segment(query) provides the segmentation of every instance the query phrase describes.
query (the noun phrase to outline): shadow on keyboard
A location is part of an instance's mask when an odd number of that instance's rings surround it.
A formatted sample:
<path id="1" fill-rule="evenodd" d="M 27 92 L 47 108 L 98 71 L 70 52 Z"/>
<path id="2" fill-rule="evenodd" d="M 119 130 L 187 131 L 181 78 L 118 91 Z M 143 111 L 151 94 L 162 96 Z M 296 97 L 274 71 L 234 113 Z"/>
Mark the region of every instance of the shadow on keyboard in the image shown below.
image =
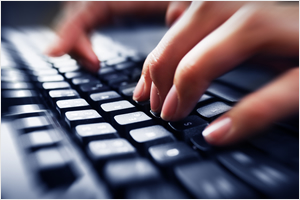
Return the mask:
<path id="1" fill-rule="evenodd" d="M 262 135 L 231 147 L 216 148 L 206 143 L 202 136 L 202 130 L 214 119 L 228 110 L 245 95 L 270 80 L 275 75 L 269 74 L 259 67 L 245 64 L 215 80 L 198 102 L 195 108 L 187 118 L 177 122 L 166 122 L 150 111 L 150 102 L 136 102 L 132 100 L 133 91 L 140 76 L 144 59 L 165 32 L 165 28 L 139 29 L 135 30 L 136 36 L 129 30 L 112 34 L 113 29 L 93 34 L 91 40 L 95 51 L 101 61 L 101 68 L 97 75 L 88 73 L 73 59 L 67 55 L 57 58 L 50 58 L 41 53 L 56 35 L 45 27 L 25 27 L 20 29 L 2 28 L 1 51 L 1 99 L 2 121 L 1 125 L 2 175 L 1 182 L 2 198 L 122 198 L 168 199 L 187 198 L 299 198 L 299 156 L 298 123 L 277 123 Z"/>

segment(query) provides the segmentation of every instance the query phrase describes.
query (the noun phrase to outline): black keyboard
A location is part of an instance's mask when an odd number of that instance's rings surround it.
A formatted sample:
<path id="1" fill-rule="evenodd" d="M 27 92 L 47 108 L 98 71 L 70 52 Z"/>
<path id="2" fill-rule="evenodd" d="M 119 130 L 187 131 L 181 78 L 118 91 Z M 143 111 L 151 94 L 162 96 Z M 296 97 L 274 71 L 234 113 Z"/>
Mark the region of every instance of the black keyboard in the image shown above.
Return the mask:
<path id="1" fill-rule="evenodd" d="M 52 58 L 43 55 L 41 51 L 55 35 L 45 27 L 29 27 L 20 29 L 2 28 L 1 49 L 1 110 L 2 122 L 1 126 L 2 186 L 2 198 L 131 198 L 161 199 L 192 198 L 284 198 L 299 198 L 299 128 L 290 123 L 277 123 L 260 136 L 230 147 L 214 147 L 205 142 L 201 132 L 209 123 L 228 110 L 251 90 L 233 83 L 231 78 L 243 76 L 232 72 L 215 80 L 199 100 L 196 106 L 189 116 L 179 122 L 166 122 L 150 110 L 150 102 L 136 102 L 132 100 L 132 95 L 141 73 L 143 63 L 146 55 L 132 48 L 117 42 L 105 34 L 95 33 L 92 37 L 93 47 L 101 62 L 101 68 L 98 74 L 91 74 L 68 55 Z M 239 69 L 249 69 L 242 65 Z"/>

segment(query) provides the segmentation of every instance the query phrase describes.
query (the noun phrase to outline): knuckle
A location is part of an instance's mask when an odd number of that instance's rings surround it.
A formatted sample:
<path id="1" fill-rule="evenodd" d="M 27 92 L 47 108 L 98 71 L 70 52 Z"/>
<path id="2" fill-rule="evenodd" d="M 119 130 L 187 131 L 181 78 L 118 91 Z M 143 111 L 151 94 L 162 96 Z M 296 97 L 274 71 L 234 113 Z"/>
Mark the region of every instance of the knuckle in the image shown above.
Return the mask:
<path id="1" fill-rule="evenodd" d="M 149 76 L 153 79 L 155 77 L 159 74 L 161 73 L 162 66 L 164 65 L 164 61 L 163 60 L 159 55 L 160 55 L 157 51 L 155 48 L 147 57 L 144 66 L 149 70 L 145 70 L 149 72 L 149 74 L 143 74 Z M 145 73 L 144 71 L 143 73 Z"/>

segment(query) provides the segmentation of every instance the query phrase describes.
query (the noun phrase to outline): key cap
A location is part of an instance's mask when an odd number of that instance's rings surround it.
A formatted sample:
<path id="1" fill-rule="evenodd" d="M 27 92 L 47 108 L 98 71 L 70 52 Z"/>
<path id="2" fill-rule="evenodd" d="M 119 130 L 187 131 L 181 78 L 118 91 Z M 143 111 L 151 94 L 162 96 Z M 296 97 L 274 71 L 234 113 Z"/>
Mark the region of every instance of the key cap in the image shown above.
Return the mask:
<path id="1" fill-rule="evenodd" d="M 75 65 L 71 66 L 61 67 L 58 69 L 60 73 L 65 74 L 63 73 L 74 72 L 80 70 L 80 67 L 78 65 Z"/>
<path id="2" fill-rule="evenodd" d="M 79 71 L 74 71 L 76 72 L 68 72 L 64 74 L 64 75 L 67 80 L 72 80 L 70 79 L 77 78 L 82 76 L 86 76 L 87 74 L 83 72 Z"/>
<path id="3" fill-rule="evenodd" d="M 128 188 L 130 189 L 126 190 L 125 197 L 127 199 L 189 199 L 190 197 L 178 187 L 173 184 L 163 182 L 161 183 L 157 183 L 150 185 L 144 185 Z"/>
<path id="4" fill-rule="evenodd" d="M 100 114 L 96 111 L 92 109 L 89 109 L 87 110 L 69 111 L 65 113 L 65 120 L 67 124 L 68 124 L 70 128 L 74 128 L 76 126 L 80 124 L 85 124 L 92 123 L 103 122 L 104 120 Z"/>
<path id="5" fill-rule="evenodd" d="M 54 75 L 58 74 L 58 71 L 57 70 L 53 68 L 48 68 L 50 69 L 38 70 L 32 70 L 28 73 L 30 73 L 35 76 L 41 76 L 50 75 Z"/>
<path id="6" fill-rule="evenodd" d="M 198 162 L 190 163 L 175 167 L 175 172 L 176 176 L 182 184 L 195 198 L 200 199 L 219 199 L 224 198 L 233 199 L 250 198 L 250 199 L 258 197 L 255 192 L 237 179 L 228 173 L 220 167 L 214 163 L 209 161 L 202 161 Z"/>
<path id="7" fill-rule="evenodd" d="M 147 126 L 154 125 L 154 121 L 147 115 L 144 113 L 140 111 L 136 111 L 138 112 L 134 112 L 126 114 L 117 115 L 114 117 L 114 121 L 112 122 L 114 126 L 115 127 L 120 131 L 118 132 L 128 133 L 130 130 Z"/>
<path id="8" fill-rule="evenodd" d="M 32 156 L 34 160 L 35 168 L 40 178 L 43 182 L 47 184 L 48 187 L 53 188 L 59 186 L 70 184 L 76 179 L 76 175 L 73 169 L 72 168 L 72 164 L 71 160 L 69 156 L 65 150 L 61 148 L 45 148 L 47 149 L 43 149 L 39 150 L 32 154 Z"/>
<path id="9" fill-rule="evenodd" d="M 98 74 L 99 78 L 103 79 L 106 75 L 111 74 L 117 72 L 113 69 L 115 68 L 109 67 L 101 67 L 99 71 L 98 70 Z"/>
<path id="10" fill-rule="evenodd" d="M 160 175 L 159 172 L 155 166 L 149 161 L 144 158 L 135 158 L 131 159 L 126 159 L 122 160 L 110 161 L 106 163 L 103 169 L 103 174 L 109 185 L 114 189 L 127 187 L 134 184 L 137 185 L 142 183 L 155 181 L 160 179 Z"/>
<path id="11" fill-rule="evenodd" d="M 89 84 L 84 84 L 79 87 L 79 91 L 84 94 L 89 94 L 99 92 L 108 91 L 109 89 L 109 87 L 108 86 L 101 83 L 87 83 Z"/>
<path id="12" fill-rule="evenodd" d="M 116 101 L 108 103 L 104 103 L 100 105 L 100 109 L 99 110 L 100 112 L 104 117 L 106 119 L 109 121 L 112 121 L 114 116 L 117 115 L 126 113 L 133 112 L 137 110 L 135 106 L 130 103 L 131 102 L 124 100 L 120 100 L 122 101 Z"/>
<path id="13" fill-rule="evenodd" d="M 176 136 L 183 140 L 187 142 L 189 142 L 190 138 L 193 136 L 200 134 L 202 134 L 202 132 L 207 125 L 208 125 L 207 121 L 203 120 L 203 119 L 195 115 L 190 115 L 184 119 L 176 122 L 170 122 L 168 123 L 171 128 L 176 132 Z"/>
<path id="14" fill-rule="evenodd" d="M 112 85 L 116 83 L 124 82 L 125 81 L 129 81 L 129 80 L 128 76 L 124 75 L 125 74 L 121 74 L 113 73 L 115 74 L 110 74 L 102 77 L 103 81 L 107 83 L 108 85 Z"/>
<path id="15" fill-rule="evenodd" d="M 148 148 L 151 146 L 175 141 L 175 139 L 172 134 L 172 133 L 167 130 L 162 126 L 158 125 L 153 125 L 155 126 L 149 126 L 144 128 L 134 129 L 129 132 L 130 137 L 132 142 L 137 148 L 141 149 L 145 152 L 147 153 Z"/>
<path id="16" fill-rule="evenodd" d="M 106 65 L 111 66 L 122 63 L 128 60 L 127 59 L 126 57 L 115 57 L 117 58 L 110 59 L 106 61 Z"/>
<path id="17" fill-rule="evenodd" d="M 37 81 L 41 83 L 48 82 L 52 82 L 63 81 L 64 79 L 65 78 L 61 75 L 58 74 L 54 75 L 45 75 L 39 76 L 37 77 Z"/>
<path id="18" fill-rule="evenodd" d="M 91 108 L 89 104 L 85 100 L 81 98 L 78 98 L 76 99 L 60 100 L 56 102 L 56 110 L 60 113 L 58 114 L 63 115 L 65 112 L 70 111 L 80 110 L 89 109 Z"/>
<path id="19" fill-rule="evenodd" d="M 190 140 L 193 145 L 198 149 L 201 151 L 207 152 L 211 150 L 212 150 L 212 146 L 211 145 L 207 143 L 202 134 L 200 134 L 200 133 L 196 135 L 191 137 Z"/>
<path id="20" fill-rule="evenodd" d="M 117 64 L 113 67 L 118 71 L 121 71 L 127 69 L 134 68 L 136 65 L 136 63 L 128 61 L 126 62 Z"/>
<path id="21" fill-rule="evenodd" d="M 176 165 L 177 164 L 181 164 L 190 161 L 195 161 L 199 159 L 201 159 L 200 158 L 196 151 L 195 151 L 183 142 L 172 142 L 174 143 L 163 144 L 150 147 L 149 150 L 151 157 L 158 165 L 165 167 L 172 167 Z"/>
<path id="22" fill-rule="evenodd" d="M 220 102 L 218 101 L 199 108 L 197 110 L 198 114 L 203 117 L 207 119 L 212 120 L 221 114 L 222 114 L 230 110 L 231 108 L 232 107 L 222 102 Z"/>
<path id="23" fill-rule="evenodd" d="M 29 89 L 33 89 L 34 87 L 34 85 L 32 83 L 28 82 L 1 82 L 1 90 L 17 90 L 26 89 L 24 90 Z"/>
<path id="24" fill-rule="evenodd" d="M 218 160 L 233 173 L 259 191 L 266 195 L 270 198 L 299 198 L 299 174 L 296 173 L 273 161 L 267 157 L 253 151 L 239 150 L 221 154 L 218 156 Z"/>
<path id="25" fill-rule="evenodd" d="M 213 82 L 209 87 L 207 90 L 207 92 L 229 102 L 230 102 L 234 103 L 239 101 L 244 95 L 245 97 L 245 93 L 242 92 L 238 90 L 217 82 Z"/>
<path id="26" fill-rule="evenodd" d="M 87 84 L 95 84 L 100 83 L 100 81 L 93 77 L 88 76 L 86 77 L 82 77 L 74 78 L 72 79 L 72 83 L 75 87 L 79 88 L 80 85 Z"/>
<path id="27" fill-rule="evenodd" d="M 17 115 L 22 118 L 23 117 L 29 117 L 30 115 L 30 113 L 34 113 L 40 111 L 44 109 L 44 106 L 40 104 L 27 104 L 23 105 L 18 105 L 9 107 L 9 113 L 12 115 Z"/>
<path id="28" fill-rule="evenodd" d="M 80 97 L 76 90 L 70 89 L 65 89 L 61 90 L 51 90 L 49 91 L 49 95 L 52 100 L 52 106 L 54 107 L 56 106 L 56 102 L 59 100 L 75 99 Z"/>
<path id="29" fill-rule="evenodd" d="M 69 83 L 68 83 L 64 81 L 59 81 L 61 82 L 47 82 L 42 84 L 42 88 L 47 91 L 57 89 L 69 89 L 70 87 Z"/>
<path id="30" fill-rule="evenodd" d="M 75 127 L 76 133 L 76 135 L 80 141 L 84 144 L 87 144 L 89 141 L 96 140 L 104 139 L 117 138 L 118 136 L 117 132 L 109 123 L 103 122 L 99 123 L 93 123 L 89 124 L 79 125 Z"/>
<path id="31" fill-rule="evenodd" d="M 198 106 L 202 104 L 210 101 L 214 99 L 213 96 L 207 94 L 203 94 L 199 100 L 198 99 L 197 106 Z"/>
<path id="32" fill-rule="evenodd" d="M 6 91 L 2 91 L 2 98 L 3 102 L 2 107 L 4 106 L 19 105 L 26 104 L 39 103 L 38 94 L 33 90 L 4 90 Z"/>
<path id="33" fill-rule="evenodd" d="M 15 122 L 15 123 L 18 127 L 18 129 L 26 133 L 38 130 L 45 130 L 52 127 L 52 126 L 50 122 L 47 118 L 46 116 L 35 116 L 33 117 L 29 117 L 18 119 Z"/>
<path id="34" fill-rule="evenodd" d="M 100 104 L 114 101 L 121 100 L 122 98 L 117 92 L 113 91 L 105 91 L 107 92 L 94 93 L 90 95 L 90 98 L 93 104 L 99 106 Z"/>
<path id="35" fill-rule="evenodd" d="M 117 138 L 115 139 L 111 139 L 99 140 L 91 141 L 87 146 L 87 150 L 89 155 L 93 161 L 99 164 L 99 162 L 103 163 L 108 160 L 122 158 L 126 158 L 133 157 L 137 155 L 136 149 L 126 140 L 122 138 Z"/>
<path id="36" fill-rule="evenodd" d="M 131 100 L 132 100 L 133 93 L 137 83 L 135 82 L 136 83 L 131 83 L 124 86 L 121 86 L 119 89 L 119 91 L 126 99 Z"/>
<path id="37" fill-rule="evenodd" d="M 281 161 L 282 163 L 287 165 L 287 166 L 292 168 L 296 171 L 299 171 L 299 150 L 298 152 L 299 147 L 298 138 L 296 138 L 291 135 L 285 130 L 280 129 L 279 127 L 275 126 L 276 127 L 272 127 L 270 130 L 264 131 L 263 135 L 261 134 L 257 137 L 250 140 L 249 141 L 250 144 L 260 150 L 266 153 L 270 156 Z M 289 144 L 287 145 L 282 145 L 284 144 Z"/>
<path id="38" fill-rule="evenodd" d="M 25 148 L 32 150 L 30 151 L 35 151 L 42 148 L 51 147 L 57 146 L 61 140 L 61 139 L 53 128 L 48 130 L 44 130 L 31 132 L 27 134 L 21 136 L 21 140 L 24 147 Z"/>

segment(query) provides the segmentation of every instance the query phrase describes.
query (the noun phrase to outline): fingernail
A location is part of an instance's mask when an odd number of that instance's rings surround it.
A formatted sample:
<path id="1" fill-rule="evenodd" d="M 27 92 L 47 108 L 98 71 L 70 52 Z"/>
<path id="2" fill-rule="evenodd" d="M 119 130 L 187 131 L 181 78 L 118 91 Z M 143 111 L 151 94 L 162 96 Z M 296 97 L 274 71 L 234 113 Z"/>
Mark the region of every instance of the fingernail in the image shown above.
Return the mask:
<path id="1" fill-rule="evenodd" d="M 202 133 L 202 134 L 205 138 L 207 141 L 212 142 L 220 139 L 224 137 L 229 131 L 232 125 L 232 121 L 231 118 L 227 117 L 217 122 L 212 124 L 205 129 Z"/>
<path id="2" fill-rule="evenodd" d="M 141 97 L 144 92 L 144 88 L 145 82 L 144 76 L 142 75 L 134 91 L 133 95 L 133 99 L 136 101 L 138 101 L 140 97 Z"/>
<path id="3" fill-rule="evenodd" d="M 176 85 L 173 85 L 168 94 L 166 98 L 162 109 L 162 113 L 161 115 L 162 119 L 167 120 L 165 121 L 170 121 L 174 116 L 175 113 L 176 115 L 176 112 L 178 104 L 178 99 L 177 90 L 175 86 Z"/>
<path id="4" fill-rule="evenodd" d="M 154 83 L 152 82 L 151 90 L 150 101 L 151 109 L 154 113 L 158 113 L 160 111 L 161 107 L 161 103 L 160 98 L 157 87 L 156 87 Z"/>

